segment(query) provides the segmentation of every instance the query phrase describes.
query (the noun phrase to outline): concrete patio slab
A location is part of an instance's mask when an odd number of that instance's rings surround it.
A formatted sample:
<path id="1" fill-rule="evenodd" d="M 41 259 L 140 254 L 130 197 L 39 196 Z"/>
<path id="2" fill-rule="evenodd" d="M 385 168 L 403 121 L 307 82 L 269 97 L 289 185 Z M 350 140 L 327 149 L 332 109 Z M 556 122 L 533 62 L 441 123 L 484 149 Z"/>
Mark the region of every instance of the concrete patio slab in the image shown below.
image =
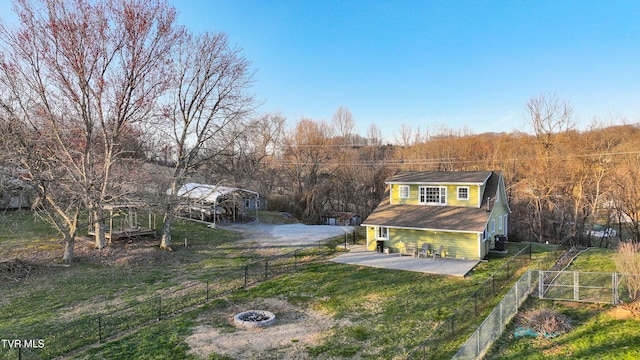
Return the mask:
<path id="1" fill-rule="evenodd" d="M 389 269 L 401 270 L 463 277 L 480 262 L 476 260 L 468 260 L 439 258 L 435 259 L 431 258 L 419 258 L 408 256 L 399 256 L 399 254 L 385 254 L 366 250 L 363 245 L 353 245 L 348 247 L 349 252 L 340 255 L 330 260 L 337 263 Z"/>

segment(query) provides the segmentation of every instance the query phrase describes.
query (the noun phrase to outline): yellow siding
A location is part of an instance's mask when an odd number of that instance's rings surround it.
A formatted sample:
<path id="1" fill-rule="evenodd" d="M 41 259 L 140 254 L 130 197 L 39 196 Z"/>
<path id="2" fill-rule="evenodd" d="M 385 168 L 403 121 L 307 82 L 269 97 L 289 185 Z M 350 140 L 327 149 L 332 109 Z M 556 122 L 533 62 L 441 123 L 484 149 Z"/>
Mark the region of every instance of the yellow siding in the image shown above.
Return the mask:
<path id="1" fill-rule="evenodd" d="M 447 201 L 449 206 L 458 206 L 479 207 L 479 186 L 464 186 L 469 188 L 469 200 L 457 200 L 457 194 L 459 185 L 447 185 Z"/>
<path id="2" fill-rule="evenodd" d="M 468 186 L 469 190 L 469 200 L 457 200 L 457 193 L 459 185 L 428 185 L 431 186 L 446 186 L 447 190 L 447 206 L 460 206 L 479 207 L 479 195 L 480 187 L 475 185 Z M 422 185 L 409 185 L 409 198 L 400 198 L 400 187 L 405 185 L 392 184 L 391 187 L 391 204 L 415 205 L 419 205 L 419 187 Z"/>
<path id="3" fill-rule="evenodd" d="M 462 233 L 440 232 L 400 229 L 396 229 L 390 228 L 390 238 L 385 245 L 391 248 L 393 252 L 399 252 L 400 242 L 404 244 L 411 243 L 416 244 L 419 249 L 423 243 L 428 243 L 432 251 L 443 245 L 444 257 L 455 258 L 478 259 L 479 247 L 478 238 L 478 234 L 474 233 Z M 372 249 L 375 250 L 375 240 Z"/>
<path id="4" fill-rule="evenodd" d="M 506 205 L 503 201 L 501 201 L 494 204 L 491 212 L 489 220 L 487 224 L 487 229 L 492 237 L 496 235 L 506 235 L 504 225 L 500 229 L 500 224 L 501 216 L 508 215 L 509 213 L 508 209 Z M 494 231 L 491 231 L 491 223 L 493 219 L 496 225 Z"/>
<path id="5" fill-rule="evenodd" d="M 481 253 L 481 257 L 484 258 L 489 252 L 491 244 L 491 241 L 489 240 L 485 240 L 487 241 L 482 240 L 481 243 L 482 252 Z"/>
<path id="6" fill-rule="evenodd" d="M 367 226 L 367 250 L 374 251 L 376 250 L 375 228 L 376 227 L 371 226 Z"/>
<path id="7" fill-rule="evenodd" d="M 503 220 L 509 216 L 509 210 L 504 196 L 501 196 L 498 202 L 494 203 L 491 212 L 487 225 L 487 230 L 490 239 L 495 239 L 495 236 L 500 235 L 507 235 L 508 229 L 504 224 Z M 491 241 L 486 241 L 486 246 L 483 250 L 483 256 L 487 255 L 490 249 Z M 495 227 L 492 232 L 491 226 L 492 222 L 495 222 Z"/>
<path id="8" fill-rule="evenodd" d="M 391 190 L 391 200 L 393 204 L 414 205 L 418 205 L 418 185 L 408 185 L 410 190 L 409 191 L 409 198 L 405 199 L 400 199 L 400 187 L 405 185 L 393 184 Z"/>

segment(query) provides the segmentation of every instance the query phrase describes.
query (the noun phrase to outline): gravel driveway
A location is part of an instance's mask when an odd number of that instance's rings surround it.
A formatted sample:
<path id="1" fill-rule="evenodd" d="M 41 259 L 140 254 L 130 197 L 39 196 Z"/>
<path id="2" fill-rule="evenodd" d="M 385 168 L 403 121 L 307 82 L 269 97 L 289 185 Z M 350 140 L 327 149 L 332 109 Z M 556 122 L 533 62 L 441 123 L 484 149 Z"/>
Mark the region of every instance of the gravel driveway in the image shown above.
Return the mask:
<path id="1" fill-rule="evenodd" d="M 251 242 L 255 242 L 263 246 L 298 246 L 313 245 L 321 241 L 338 236 L 344 236 L 345 233 L 351 234 L 355 228 L 348 226 L 315 225 L 295 224 L 266 224 L 257 222 L 242 224 L 236 224 L 220 227 L 228 230 L 237 231 L 245 234 L 245 238 L 241 241 Z"/>

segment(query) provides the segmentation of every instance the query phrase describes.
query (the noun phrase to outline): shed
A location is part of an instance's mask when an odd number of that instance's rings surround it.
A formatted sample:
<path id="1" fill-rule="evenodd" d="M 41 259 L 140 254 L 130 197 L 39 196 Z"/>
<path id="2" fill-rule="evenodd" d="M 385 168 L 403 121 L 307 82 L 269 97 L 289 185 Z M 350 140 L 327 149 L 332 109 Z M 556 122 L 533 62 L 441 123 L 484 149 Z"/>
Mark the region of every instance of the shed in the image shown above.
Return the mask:
<path id="1" fill-rule="evenodd" d="M 351 212 L 327 212 L 322 215 L 322 223 L 326 225 L 354 226 L 357 226 L 361 224 L 362 220 L 361 216 L 355 213 Z"/>

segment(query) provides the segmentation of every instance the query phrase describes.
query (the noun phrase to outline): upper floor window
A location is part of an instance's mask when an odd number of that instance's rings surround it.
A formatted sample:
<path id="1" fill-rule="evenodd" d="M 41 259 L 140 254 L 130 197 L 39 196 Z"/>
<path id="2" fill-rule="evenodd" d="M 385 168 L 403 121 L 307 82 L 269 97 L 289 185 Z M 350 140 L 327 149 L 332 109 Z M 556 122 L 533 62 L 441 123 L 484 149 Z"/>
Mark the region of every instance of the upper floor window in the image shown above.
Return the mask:
<path id="1" fill-rule="evenodd" d="M 406 185 L 402 185 L 400 186 L 399 187 L 399 198 L 406 199 L 410 197 L 410 187 Z"/>
<path id="2" fill-rule="evenodd" d="M 469 191 L 469 187 L 457 187 L 457 200 L 469 200 L 470 198 Z"/>
<path id="3" fill-rule="evenodd" d="M 419 189 L 419 204 L 447 204 L 446 197 L 446 187 L 438 187 L 421 186 Z"/>

